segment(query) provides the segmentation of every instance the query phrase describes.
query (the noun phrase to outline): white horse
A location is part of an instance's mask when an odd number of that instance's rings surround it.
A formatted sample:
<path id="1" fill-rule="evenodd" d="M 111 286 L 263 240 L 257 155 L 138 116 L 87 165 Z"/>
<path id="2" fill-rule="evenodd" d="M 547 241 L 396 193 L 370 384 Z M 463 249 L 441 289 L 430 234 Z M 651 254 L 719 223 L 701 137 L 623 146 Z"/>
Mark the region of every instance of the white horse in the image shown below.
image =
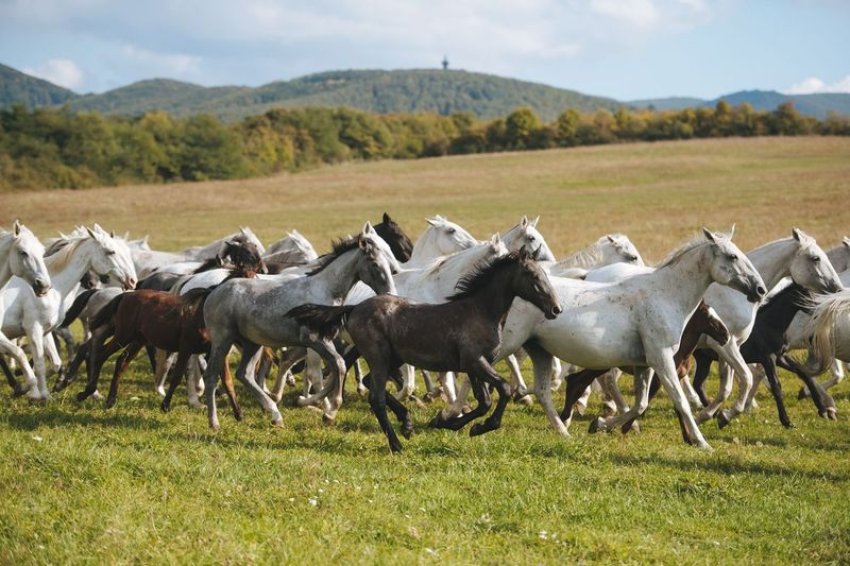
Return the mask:
<path id="1" fill-rule="evenodd" d="M 315 350 L 333 372 L 327 387 L 313 398 L 301 398 L 299 404 L 311 404 L 333 392 L 329 408 L 323 417 L 332 422 L 342 402 L 344 364 L 331 342 L 311 334 L 285 315 L 294 307 L 307 303 L 340 305 L 356 281 L 363 281 L 378 293 L 395 293 L 391 264 L 379 244 L 379 239 L 368 222 L 359 235 L 336 244 L 333 252 L 321 258 L 319 267 L 306 276 L 283 281 L 263 279 L 233 279 L 211 291 L 204 305 L 204 316 L 211 343 L 211 350 L 204 376 L 209 422 L 213 429 L 219 429 L 215 396 L 216 384 L 231 346 L 238 341 L 243 347 L 242 357 L 236 375 L 272 416 L 274 425 L 282 424 L 282 417 L 274 402 L 246 371 L 256 363 L 253 359 L 263 345 L 275 348 L 287 346 L 304 346 Z"/>
<path id="2" fill-rule="evenodd" d="M 651 367 L 658 375 L 673 401 L 686 439 L 702 448 L 710 448 L 695 421 L 680 386 L 673 358 L 685 325 L 712 282 L 729 286 L 743 293 L 754 303 L 767 293 L 762 279 L 745 255 L 725 236 L 704 230 L 704 237 L 682 247 L 652 273 L 632 277 L 617 283 L 596 283 L 557 277 L 549 277 L 560 298 L 563 311 L 555 320 L 545 320 L 528 302 L 516 301 L 506 320 L 499 357 L 503 357 L 524 345 L 533 361 L 535 376 L 535 392 L 553 427 L 564 436 L 569 434 L 552 402 L 550 384 L 550 370 L 553 356 L 588 369 L 605 369 L 622 366 Z M 596 420 L 595 428 L 612 429 L 637 416 L 646 409 L 648 388 L 645 379 L 637 379 L 640 401 L 625 416 Z"/>
<path id="3" fill-rule="evenodd" d="M 574 274 L 583 275 L 580 270 L 589 270 L 616 263 L 623 263 L 641 266 L 645 265 L 643 258 L 637 249 L 627 236 L 619 233 L 601 236 L 597 241 L 569 257 L 547 266 L 548 271 L 551 275 L 568 277 Z"/>
<path id="4" fill-rule="evenodd" d="M 819 293 L 836 291 L 842 288 L 841 282 L 826 255 L 813 238 L 794 227 L 791 237 L 772 241 L 749 252 L 747 256 L 759 273 L 770 291 L 784 278 L 790 276 L 793 281 L 803 287 Z M 718 423 L 723 427 L 745 410 L 752 386 L 752 372 L 734 372 L 727 362 L 720 361 L 720 388 L 714 400 L 698 414 L 697 421 L 701 423 L 717 415 Z M 749 303 L 739 294 L 719 285 L 712 285 L 705 294 L 705 300 L 716 312 L 730 332 L 732 345 L 726 344 L 727 351 L 733 345 L 739 348 L 749 337 L 755 320 L 758 304 Z M 739 377 L 739 396 L 731 409 L 718 412 L 721 406 L 731 394 L 733 373 Z M 702 336 L 698 348 L 708 347 L 716 351 L 722 360 L 727 357 L 723 353 L 724 347 L 708 337 Z"/>
<path id="5" fill-rule="evenodd" d="M 471 234 L 457 224 L 437 214 L 434 218 L 426 219 L 429 226 L 418 238 L 414 244 L 410 259 L 404 264 L 404 268 L 413 268 L 430 262 L 433 258 L 450 254 L 473 246 L 479 242 Z"/>
<path id="6" fill-rule="evenodd" d="M 287 232 L 286 236 L 275 242 L 269 245 L 265 252 L 264 257 L 271 256 L 278 253 L 288 253 L 295 252 L 299 253 L 307 259 L 307 261 L 312 261 L 318 258 L 318 254 L 310 241 L 296 230 L 294 229 Z"/>
<path id="7" fill-rule="evenodd" d="M 19 278 L 32 288 L 32 292 L 37 296 L 44 296 L 51 287 L 50 275 L 43 259 L 44 247 L 38 239 L 31 231 L 16 220 L 10 233 L 0 229 L 0 322 L 2 322 L 5 310 L 5 300 L 2 291 L 14 276 Z M 12 357 L 23 372 L 28 384 L 36 383 L 35 375 L 23 350 L 0 330 L 0 354 Z"/>
<path id="8" fill-rule="evenodd" d="M 192 247 L 180 252 L 169 252 L 146 249 L 132 249 L 132 258 L 140 278 L 144 278 L 156 271 L 164 270 L 168 272 L 183 275 L 191 272 L 201 264 L 219 255 L 225 242 L 233 240 L 253 243 L 262 255 L 265 251 L 264 246 L 249 228 L 243 227 L 238 231 L 210 243 L 204 246 Z"/>
<path id="9" fill-rule="evenodd" d="M 835 362 L 850 362 L 850 289 L 846 289 L 837 293 L 822 295 L 815 295 L 812 300 L 814 307 L 809 317 L 802 326 L 802 332 L 799 325 L 795 328 L 790 328 L 786 336 L 794 347 L 810 341 L 812 354 L 807 365 L 813 374 L 818 373 Z"/>
<path id="10" fill-rule="evenodd" d="M 845 287 L 850 286 L 850 238 L 844 237 L 841 243 L 831 249 L 826 251 L 827 256 L 835 269 L 839 273 L 839 277 Z M 826 381 L 820 384 L 823 389 L 826 390 L 840 383 L 844 378 L 844 362 L 837 360 L 830 366 L 830 378 Z M 801 399 L 811 395 L 805 384 L 800 390 L 799 395 Z M 797 318 L 802 318 L 805 314 L 799 314 L 792 323 L 792 327 L 801 325 Z M 804 318 L 808 319 L 808 315 Z"/>
<path id="11" fill-rule="evenodd" d="M 113 277 L 123 282 L 125 288 L 132 289 L 136 283 L 136 275 L 132 261 L 124 246 L 117 245 L 114 239 L 97 225 L 93 229 L 86 229 L 84 236 L 76 235 L 58 251 L 44 260 L 54 287 L 42 296 L 36 296 L 26 281 L 13 279 L 2 292 L 6 306 L 1 332 L 10 338 L 27 337 L 34 362 L 35 380 L 27 379 L 28 397 L 35 399 L 45 399 L 50 398 L 46 383 L 45 348 L 48 348 L 54 365 L 58 368 L 61 364 L 53 339 L 47 334 L 62 321 L 65 311 L 73 300 L 83 275 L 90 270 L 102 276 Z"/>

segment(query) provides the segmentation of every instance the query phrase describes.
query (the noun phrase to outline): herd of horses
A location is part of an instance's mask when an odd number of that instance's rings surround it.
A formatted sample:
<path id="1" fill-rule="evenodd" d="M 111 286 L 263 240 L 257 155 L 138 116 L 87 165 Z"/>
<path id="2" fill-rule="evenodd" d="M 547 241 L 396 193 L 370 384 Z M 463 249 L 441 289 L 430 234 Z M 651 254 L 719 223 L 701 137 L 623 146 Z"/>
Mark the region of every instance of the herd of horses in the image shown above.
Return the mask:
<path id="1" fill-rule="evenodd" d="M 386 409 L 398 419 L 403 437 L 410 438 L 414 427 L 406 402 L 415 399 L 417 369 L 422 372 L 429 397 L 444 396 L 447 405 L 431 420 L 431 426 L 459 430 L 469 423 L 472 437 L 499 428 L 508 400 L 528 398 L 518 359 L 528 356 L 534 368 L 534 393 L 554 430 L 566 436 L 574 413 L 584 411 L 590 390 L 597 386 L 605 397 L 604 414 L 591 422 L 591 431 L 634 428 L 661 386 L 672 400 L 684 442 L 709 449 L 698 425 L 714 417 L 722 428 L 754 404 L 757 387 L 766 376 L 783 426 L 793 426 L 784 407 L 777 366 L 795 373 L 804 383 L 799 396 L 810 396 L 821 417 L 836 418 L 836 405 L 826 389 L 843 377 L 842 365 L 850 356 L 850 242 L 847 238 L 826 252 L 799 229 L 744 254 L 727 235 L 706 230 L 674 251 L 656 267 L 647 267 L 635 246 L 623 234 L 608 234 L 568 258 L 557 261 L 533 220 L 524 217 L 509 230 L 482 241 L 440 215 L 430 219 L 415 244 L 385 212 L 381 222 L 335 242 L 330 252 L 320 256 L 297 230 L 266 248 L 247 227 L 207 245 L 176 252 L 151 250 L 146 240 L 127 240 L 96 226 L 79 228 L 43 244 L 17 220 L 10 232 L 0 231 L 0 363 L 14 394 L 47 401 L 48 362 L 57 376 L 54 393 L 71 385 L 85 364 L 86 383 L 77 400 L 97 396 L 101 367 L 118 353 L 105 406 L 116 404 L 122 374 L 141 351 L 149 356 L 164 412 L 169 410 L 174 392 L 186 380 L 190 406 L 206 407 L 210 426 L 219 429 L 215 392 L 221 379 L 236 420 L 243 418 L 228 357 L 240 354 L 235 376 L 280 426 L 283 420 L 278 406 L 285 386 L 303 373 L 303 392 L 297 404 L 319 407 L 326 422 L 334 422 L 342 405 L 346 373 L 352 369 L 394 453 L 403 449 Z M 616 384 L 622 371 L 634 373 L 635 402 L 629 406 Z M 702 388 L 713 361 L 719 362 L 720 387 L 712 400 Z M 77 345 L 67 327 L 78 318 L 84 325 L 83 341 Z M 566 380 L 565 405 L 559 413 L 551 395 Z M 513 375 L 505 380 L 492 366 L 504 359 Z M 828 367 L 834 376 L 822 385 L 813 378 Z M 799 348 L 810 352 L 804 363 L 788 355 Z M 725 409 L 736 379 L 739 397 Z M 67 363 L 59 353 L 62 342 L 67 345 Z M 388 380 L 397 385 L 395 394 L 387 393 Z M 457 388 L 455 374 L 467 375 Z M 369 369 L 363 376 L 361 357 Z"/>

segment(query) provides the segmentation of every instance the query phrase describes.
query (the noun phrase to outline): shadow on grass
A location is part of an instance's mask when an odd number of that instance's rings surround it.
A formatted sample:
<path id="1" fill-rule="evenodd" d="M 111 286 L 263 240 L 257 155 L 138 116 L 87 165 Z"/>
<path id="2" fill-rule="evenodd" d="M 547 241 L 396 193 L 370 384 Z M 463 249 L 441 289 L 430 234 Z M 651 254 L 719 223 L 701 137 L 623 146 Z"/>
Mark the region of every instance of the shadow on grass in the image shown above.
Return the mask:
<path id="1" fill-rule="evenodd" d="M 698 467 L 704 470 L 717 472 L 726 475 L 736 474 L 757 475 L 772 477 L 794 477 L 801 476 L 810 480 L 826 480 L 834 482 L 850 482 L 850 474 L 833 472 L 828 470 L 816 471 L 803 470 L 789 465 L 775 465 L 764 462 L 746 462 L 733 459 L 707 459 L 696 463 L 690 459 L 675 459 L 659 455 L 628 455 L 612 454 L 608 457 L 612 463 L 623 466 L 648 465 L 664 466 L 668 468 L 689 472 Z"/>
<path id="2" fill-rule="evenodd" d="M 162 428 L 163 424 L 155 419 L 137 415 L 130 415 L 112 412 L 64 412 L 53 411 L 45 413 L 19 414 L 12 414 L 0 419 L 4 424 L 10 428 L 29 431 L 44 427 L 59 428 L 70 426 L 81 426 L 123 428 L 142 430 Z"/>

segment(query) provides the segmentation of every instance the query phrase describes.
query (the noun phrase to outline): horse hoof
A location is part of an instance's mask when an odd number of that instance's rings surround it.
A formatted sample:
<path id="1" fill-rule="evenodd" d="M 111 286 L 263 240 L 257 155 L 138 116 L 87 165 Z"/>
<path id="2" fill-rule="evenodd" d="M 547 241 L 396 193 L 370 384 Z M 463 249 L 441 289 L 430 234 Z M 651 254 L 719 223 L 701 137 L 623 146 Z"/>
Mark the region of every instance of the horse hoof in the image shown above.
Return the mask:
<path id="1" fill-rule="evenodd" d="M 323 425 L 328 426 L 334 426 L 336 423 L 336 418 L 326 414 L 323 414 L 322 419 L 322 421 Z"/>
<path id="2" fill-rule="evenodd" d="M 164 402 L 162 403 L 161 404 L 161 411 L 164 413 L 168 413 L 170 410 L 170 404 Z"/>
<path id="3" fill-rule="evenodd" d="M 402 447 L 400 443 L 395 443 L 397 444 L 390 444 L 390 447 L 391 453 L 396 454 L 402 452 Z"/>
<path id="4" fill-rule="evenodd" d="M 836 421 L 837 419 L 837 410 L 834 408 L 831 408 L 827 409 L 827 418 L 830 420 Z"/>
<path id="5" fill-rule="evenodd" d="M 473 437 L 481 435 L 489 431 L 489 428 L 485 427 L 482 423 L 476 423 L 470 428 L 469 437 Z"/>
<path id="6" fill-rule="evenodd" d="M 604 420 L 600 417 L 591 421 L 589 427 L 588 432 L 592 434 L 596 433 L 604 429 Z"/>
<path id="7" fill-rule="evenodd" d="M 527 406 L 532 406 L 534 402 L 534 401 L 531 395 L 527 394 L 519 398 L 515 398 L 515 402 L 522 405 Z"/>
<path id="8" fill-rule="evenodd" d="M 716 416 L 716 418 L 719 429 L 723 429 L 730 424 L 730 420 L 725 413 L 721 411 Z"/>
<path id="9" fill-rule="evenodd" d="M 632 431 L 636 433 L 640 433 L 641 429 L 638 421 L 633 419 L 622 426 L 621 430 L 624 435 Z"/>
<path id="10" fill-rule="evenodd" d="M 81 392 L 76 395 L 76 399 L 78 402 L 82 402 L 86 400 L 89 396 L 90 395 L 85 392 Z"/>
<path id="11" fill-rule="evenodd" d="M 429 421 L 428 426 L 431 428 L 445 428 L 445 420 L 441 418 L 439 414 L 436 415 Z"/>
<path id="12" fill-rule="evenodd" d="M 278 428 L 282 428 L 283 426 L 283 421 L 282 416 L 276 416 L 272 421 L 272 426 Z"/>
<path id="13" fill-rule="evenodd" d="M 798 400 L 800 400 L 804 399 L 809 396 L 808 395 L 808 389 L 805 387 L 801 387 L 798 393 Z"/>
<path id="14" fill-rule="evenodd" d="M 786 422 L 782 422 L 782 425 L 787 429 L 793 429 L 797 427 L 792 423 L 793 422 L 788 421 Z"/>
<path id="15" fill-rule="evenodd" d="M 410 440 L 412 436 L 413 432 L 413 427 L 412 423 L 409 425 L 405 425 L 402 429 L 402 434 L 406 439 Z"/>
<path id="16" fill-rule="evenodd" d="M 115 405 L 116 401 L 116 399 L 112 398 L 108 398 L 105 403 L 105 407 L 106 409 L 110 409 Z"/>

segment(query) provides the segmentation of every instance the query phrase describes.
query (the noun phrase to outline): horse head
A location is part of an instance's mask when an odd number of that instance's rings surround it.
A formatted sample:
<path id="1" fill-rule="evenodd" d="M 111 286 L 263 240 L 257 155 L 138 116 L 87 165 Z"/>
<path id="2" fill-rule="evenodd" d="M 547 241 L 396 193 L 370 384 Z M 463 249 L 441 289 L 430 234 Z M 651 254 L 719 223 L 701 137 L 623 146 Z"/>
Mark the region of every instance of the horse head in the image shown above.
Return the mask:
<path id="1" fill-rule="evenodd" d="M 23 279 L 30 285 L 37 296 L 43 296 L 51 289 L 51 279 L 44 260 L 45 249 L 36 236 L 27 228 L 16 220 L 11 234 L 12 243 L 8 261 L 12 274 Z"/>
<path id="2" fill-rule="evenodd" d="M 524 246 L 517 252 L 512 252 L 510 257 L 515 258 L 517 268 L 513 277 L 513 284 L 517 296 L 533 304 L 542 311 L 547 319 L 551 320 L 557 317 L 562 311 L 558 296 L 554 290 L 548 277 L 536 259 L 540 248 L 531 252 Z"/>
<path id="3" fill-rule="evenodd" d="M 125 289 L 134 289 L 137 281 L 136 273 L 129 249 L 126 243 L 109 235 L 99 225 L 95 224 L 93 229 L 86 226 L 85 230 L 88 236 L 95 244 L 92 248 L 90 257 L 91 267 L 98 275 L 114 277 Z"/>
<path id="4" fill-rule="evenodd" d="M 745 294 L 750 302 L 758 302 L 766 295 L 767 290 L 761 276 L 747 257 L 731 240 L 730 236 L 712 232 L 703 227 L 704 234 L 710 244 L 713 254 L 713 261 L 711 267 L 711 277 L 717 283 L 728 286 Z"/>
<path id="5" fill-rule="evenodd" d="M 395 283 L 393 279 L 393 272 L 397 273 L 398 264 L 385 241 L 378 236 L 371 224 L 367 222 L 361 232 L 357 237 L 358 245 L 363 260 L 358 263 L 358 276 L 360 280 L 374 290 L 376 294 L 397 294 Z"/>
<path id="6" fill-rule="evenodd" d="M 792 231 L 793 240 L 798 244 L 797 252 L 791 262 L 789 269 L 791 277 L 795 283 L 818 293 L 831 293 L 841 291 L 843 286 L 830 260 L 814 239 L 795 227 Z"/>

